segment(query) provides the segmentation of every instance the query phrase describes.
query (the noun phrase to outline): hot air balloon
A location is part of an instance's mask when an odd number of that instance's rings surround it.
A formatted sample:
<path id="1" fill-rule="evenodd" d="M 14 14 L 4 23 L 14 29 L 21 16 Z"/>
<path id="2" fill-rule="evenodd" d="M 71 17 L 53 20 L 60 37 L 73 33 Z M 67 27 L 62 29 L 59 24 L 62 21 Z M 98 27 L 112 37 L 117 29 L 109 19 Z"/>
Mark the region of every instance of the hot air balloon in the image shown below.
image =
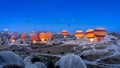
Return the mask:
<path id="1" fill-rule="evenodd" d="M 51 41 L 52 37 L 52 33 L 46 33 L 46 40 L 50 39 Z"/>
<path id="2" fill-rule="evenodd" d="M 99 41 L 101 41 L 107 34 L 107 32 L 105 28 L 96 28 L 94 31 L 96 39 Z"/>
<path id="3" fill-rule="evenodd" d="M 64 31 L 63 29 L 62 34 L 65 39 L 66 37 L 68 34 L 68 33 L 65 29 Z"/>
<path id="4" fill-rule="evenodd" d="M 11 37 L 12 42 L 14 42 L 15 43 L 17 39 L 17 37 L 13 35 Z"/>
<path id="5" fill-rule="evenodd" d="M 88 41 L 94 42 L 95 37 L 94 33 L 94 29 L 88 29 L 86 32 L 86 37 L 90 40 Z"/>
<path id="6" fill-rule="evenodd" d="M 38 39 L 38 35 L 34 33 L 33 33 L 31 37 L 32 42 L 33 42 L 35 45 Z"/>
<path id="7" fill-rule="evenodd" d="M 84 36 L 84 32 L 81 30 L 77 30 L 74 35 L 75 35 L 76 38 L 83 38 Z"/>
<path id="8" fill-rule="evenodd" d="M 45 41 L 46 39 L 46 33 L 41 33 L 40 32 L 39 37 L 41 41 Z"/>
<path id="9" fill-rule="evenodd" d="M 22 41 L 26 41 L 27 37 L 26 34 L 21 34 L 21 37 Z"/>

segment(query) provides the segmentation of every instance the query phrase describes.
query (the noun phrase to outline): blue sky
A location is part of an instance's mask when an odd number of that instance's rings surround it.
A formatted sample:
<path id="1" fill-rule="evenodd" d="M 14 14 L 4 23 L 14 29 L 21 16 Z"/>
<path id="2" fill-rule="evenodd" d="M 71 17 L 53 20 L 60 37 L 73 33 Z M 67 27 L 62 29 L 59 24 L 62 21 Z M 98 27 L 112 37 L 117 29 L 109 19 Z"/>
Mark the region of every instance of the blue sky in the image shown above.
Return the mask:
<path id="1" fill-rule="evenodd" d="M 103 27 L 107 29 L 109 31 L 116 32 L 120 32 L 119 28 L 120 24 L 120 1 L 118 0 L 0 0 L 0 31 L 2 31 L 4 27 L 10 28 L 9 29 L 9 31 L 32 31 L 33 29 L 37 31 L 46 31 L 59 32 L 64 29 L 68 30 L 69 31 L 74 31 L 78 29 L 84 30 L 84 31 L 90 28 Z"/>

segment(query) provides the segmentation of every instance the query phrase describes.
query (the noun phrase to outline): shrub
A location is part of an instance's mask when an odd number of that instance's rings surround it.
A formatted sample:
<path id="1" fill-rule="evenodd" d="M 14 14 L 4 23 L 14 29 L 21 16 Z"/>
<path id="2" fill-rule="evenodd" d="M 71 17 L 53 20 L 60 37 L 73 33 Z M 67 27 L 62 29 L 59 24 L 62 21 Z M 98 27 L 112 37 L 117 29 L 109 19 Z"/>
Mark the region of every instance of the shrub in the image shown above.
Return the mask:
<path id="1" fill-rule="evenodd" d="M 51 51 L 47 51 L 48 55 L 50 52 Z"/>
<path id="2" fill-rule="evenodd" d="M 55 68 L 60 68 L 60 66 L 56 66 Z"/>
<path id="3" fill-rule="evenodd" d="M 62 54 L 66 54 L 63 52 L 59 53 Z"/>
<path id="4" fill-rule="evenodd" d="M 40 58 L 35 56 L 36 57 L 33 57 L 31 61 L 33 62 L 31 63 L 39 62 L 40 60 Z"/>
<path id="5" fill-rule="evenodd" d="M 14 52 L 15 52 L 15 50 L 11 50 Z"/>
<path id="6" fill-rule="evenodd" d="M 53 64 L 52 60 L 48 60 L 47 63 L 48 64 L 47 67 L 50 68 L 54 68 L 54 62 Z"/>

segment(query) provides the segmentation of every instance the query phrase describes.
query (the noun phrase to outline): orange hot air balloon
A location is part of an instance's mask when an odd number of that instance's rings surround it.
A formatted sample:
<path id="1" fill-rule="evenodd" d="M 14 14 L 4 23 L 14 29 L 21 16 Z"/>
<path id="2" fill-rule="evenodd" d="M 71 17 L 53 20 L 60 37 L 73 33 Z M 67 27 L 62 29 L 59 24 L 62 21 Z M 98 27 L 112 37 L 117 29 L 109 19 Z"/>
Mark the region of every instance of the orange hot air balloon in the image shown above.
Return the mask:
<path id="1" fill-rule="evenodd" d="M 22 41 L 25 41 L 27 38 L 26 34 L 21 34 L 21 37 Z"/>
<path id="2" fill-rule="evenodd" d="M 90 40 L 88 41 L 94 42 L 95 37 L 94 33 L 94 29 L 88 29 L 86 32 L 86 37 Z"/>
<path id="3" fill-rule="evenodd" d="M 74 35 L 75 35 L 76 38 L 83 38 L 84 36 L 84 32 L 81 30 L 77 30 Z"/>
<path id="4" fill-rule="evenodd" d="M 36 43 L 38 39 L 38 35 L 34 33 L 33 35 L 32 33 L 31 39 L 34 44 Z"/>
<path id="5" fill-rule="evenodd" d="M 50 39 L 51 41 L 52 37 L 52 33 L 46 33 L 46 40 Z"/>
<path id="6" fill-rule="evenodd" d="M 45 41 L 46 39 L 46 33 L 41 33 L 40 32 L 39 37 L 41 41 Z"/>
<path id="7" fill-rule="evenodd" d="M 105 28 L 96 28 L 94 34 L 95 32 L 95 36 L 98 41 L 101 41 L 107 34 L 107 32 Z"/>
<path id="8" fill-rule="evenodd" d="M 66 37 L 68 34 L 68 33 L 65 29 L 64 31 L 63 29 L 62 34 L 65 39 Z"/>
<path id="9" fill-rule="evenodd" d="M 15 43 L 17 39 L 17 37 L 13 35 L 11 36 L 12 42 L 14 42 Z"/>

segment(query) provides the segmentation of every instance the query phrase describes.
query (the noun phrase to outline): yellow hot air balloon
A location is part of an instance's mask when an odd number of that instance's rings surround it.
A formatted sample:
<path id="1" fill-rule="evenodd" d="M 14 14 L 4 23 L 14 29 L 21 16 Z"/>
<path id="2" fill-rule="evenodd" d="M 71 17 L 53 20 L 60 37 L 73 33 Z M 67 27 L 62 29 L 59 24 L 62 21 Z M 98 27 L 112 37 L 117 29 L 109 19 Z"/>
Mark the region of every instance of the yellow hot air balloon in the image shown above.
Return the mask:
<path id="1" fill-rule="evenodd" d="M 68 34 L 67 30 L 64 30 L 63 29 L 62 34 L 65 39 Z"/>
<path id="2" fill-rule="evenodd" d="M 107 32 L 105 28 L 96 28 L 94 32 L 95 34 L 96 39 L 99 41 L 101 41 L 107 34 Z"/>
<path id="3" fill-rule="evenodd" d="M 88 29 L 86 32 L 86 37 L 90 40 L 88 41 L 94 42 L 95 37 L 94 33 L 94 29 Z"/>
<path id="4" fill-rule="evenodd" d="M 74 35 L 75 35 L 76 38 L 83 38 L 84 36 L 84 32 L 81 30 L 77 30 Z"/>
<path id="5" fill-rule="evenodd" d="M 41 41 L 45 41 L 46 39 L 46 33 L 41 33 L 40 32 L 39 37 Z"/>

